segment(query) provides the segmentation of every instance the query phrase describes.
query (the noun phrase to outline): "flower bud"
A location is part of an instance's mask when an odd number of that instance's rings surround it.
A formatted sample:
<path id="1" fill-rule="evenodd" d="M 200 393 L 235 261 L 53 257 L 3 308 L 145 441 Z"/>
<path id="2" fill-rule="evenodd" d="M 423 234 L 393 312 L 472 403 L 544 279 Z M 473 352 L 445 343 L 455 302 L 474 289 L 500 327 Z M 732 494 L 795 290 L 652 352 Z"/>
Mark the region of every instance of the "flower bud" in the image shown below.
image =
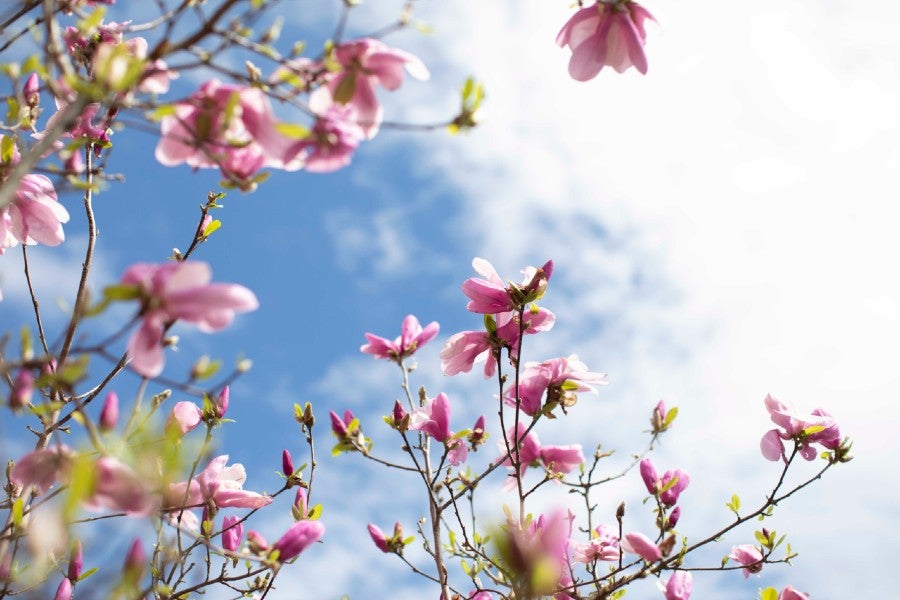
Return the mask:
<path id="1" fill-rule="evenodd" d="M 31 108 L 36 108 L 39 104 L 40 100 L 39 89 L 40 82 L 37 73 L 31 73 L 26 80 L 23 87 L 23 96 L 27 105 Z"/>
<path id="2" fill-rule="evenodd" d="M 116 426 L 119 418 L 119 410 L 118 397 L 116 393 L 112 391 L 106 396 L 99 419 L 99 426 L 101 431 L 106 432 L 113 430 Z"/>
<path id="3" fill-rule="evenodd" d="M 289 478 L 293 475 L 294 471 L 294 466 L 292 458 L 290 452 L 284 448 L 282 456 L 282 471 L 285 476 Z"/>
<path id="4" fill-rule="evenodd" d="M 673 529 L 676 525 L 680 517 L 681 511 L 680 506 L 676 506 L 670 513 L 668 517 L 667 522 L 666 529 L 669 530 Z"/>
<path id="5" fill-rule="evenodd" d="M 71 600 L 72 596 L 72 583 L 68 578 L 64 578 L 60 583 L 53 600 Z"/>
<path id="6" fill-rule="evenodd" d="M 77 582 L 82 573 L 83 561 L 82 545 L 80 541 L 76 540 L 70 555 L 67 573 L 67 578 L 73 582 Z"/>
<path id="7" fill-rule="evenodd" d="M 167 432 L 175 432 L 183 436 L 197 427 L 202 419 L 202 412 L 198 406 L 192 402 L 183 401 L 175 404 L 172 409 L 167 419 L 166 428 Z"/>
<path id="8" fill-rule="evenodd" d="M 227 516 L 223 519 L 222 546 L 226 551 L 235 552 L 239 548 L 243 533 L 243 525 L 237 516 Z"/>
<path id="9" fill-rule="evenodd" d="M 9 399 L 10 408 L 14 410 L 22 409 L 30 403 L 32 397 L 35 379 L 30 369 L 20 369 L 16 375 Z"/>
<path id="10" fill-rule="evenodd" d="M 216 414 L 219 418 L 223 418 L 227 411 L 229 406 L 230 391 L 229 386 L 224 386 L 218 395 L 215 401 L 216 410 Z"/>
<path id="11" fill-rule="evenodd" d="M 303 487 L 298 487 L 292 507 L 292 515 L 295 521 L 306 519 L 308 515 L 308 503 L 306 493 Z"/>
<path id="12" fill-rule="evenodd" d="M 247 532 L 247 540 L 249 549 L 251 553 L 259 555 L 268 553 L 269 545 L 265 538 L 262 535 L 255 531 L 252 530 Z"/>
<path id="13" fill-rule="evenodd" d="M 272 550 L 277 550 L 279 553 L 278 561 L 284 562 L 296 557 L 308 547 L 320 539 L 324 533 L 325 528 L 319 521 L 303 520 L 292 525 L 278 541 L 273 545 Z"/>

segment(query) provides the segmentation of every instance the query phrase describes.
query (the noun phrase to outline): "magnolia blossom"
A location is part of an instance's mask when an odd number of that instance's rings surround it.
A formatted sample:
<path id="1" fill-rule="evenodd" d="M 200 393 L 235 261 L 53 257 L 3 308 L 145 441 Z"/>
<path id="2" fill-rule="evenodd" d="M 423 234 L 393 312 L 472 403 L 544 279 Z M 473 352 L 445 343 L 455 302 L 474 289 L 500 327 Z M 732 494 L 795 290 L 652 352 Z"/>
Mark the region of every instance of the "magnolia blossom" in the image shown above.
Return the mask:
<path id="1" fill-rule="evenodd" d="M 687 472 L 679 469 L 666 471 L 660 478 L 650 458 L 646 458 L 640 461 L 640 471 L 642 478 L 649 493 L 656 495 L 658 494 L 661 502 L 670 507 L 676 504 L 680 495 L 690 483 L 690 477 Z M 667 487 L 673 480 L 676 480 L 672 486 L 660 493 L 660 491 Z"/>
<path id="2" fill-rule="evenodd" d="M 526 597 L 540 597 L 554 593 L 556 589 L 570 584 L 568 550 L 571 525 L 574 516 L 569 512 L 557 510 L 547 515 L 541 515 L 534 519 L 523 529 L 517 519 L 509 518 L 505 527 L 507 539 L 500 545 L 502 555 L 507 565 L 516 576 L 530 586 L 541 586 L 530 590 Z M 568 594 L 558 593 L 556 599 L 569 598 Z M 541 577 L 533 577 L 539 568 L 541 572 Z"/>
<path id="3" fill-rule="evenodd" d="M 310 172 L 332 172 L 349 164 L 353 154 L 364 137 L 363 129 L 352 120 L 352 112 L 349 108 L 334 104 L 323 114 L 318 116 L 308 137 L 298 140 L 293 150 L 307 152 L 304 160 L 306 170 Z"/>
<path id="4" fill-rule="evenodd" d="M 625 534 L 621 547 L 626 551 L 632 553 L 637 554 L 647 562 L 654 562 L 662 559 L 662 553 L 658 545 L 652 542 L 648 537 L 641 533 L 635 532 Z"/>
<path id="5" fill-rule="evenodd" d="M 187 401 L 175 403 L 167 419 L 166 427 L 166 431 L 177 431 L 183 435 L 193 430 L 198 426 L 202 419 L 202 411 L 195 403 Z"/>
<path id="6" fill-rule="evenodd" d="M 526 367 L 521 375 L 518 387 L 513 386 L 508 389 L 504 397 L 507 404 L 519 408 L 529 416 L 533 416 L 541 412 L 543 405 L 541 400 L 546 391 L 546 406 L 550 410 L 561 404 L 564 408 L 574 405 L 577 399 L 576 392 L 596 392 L 594 385 L 607 385 L 606 374 L 590 372 L 585 364 L 579 360 L 577 356 L 572 355 L 567 358 L 558 358 L 539 363 L 527 363 Z"/>
<path id="7" fill-rule="evenodd" d="M 512 435 L 512 430 L 508 431 L 506 444 L 499 442 L 498 446 L 502 454 L 500 460 L 502 465 L 512 467 L 515 454 L 515 440 L 519 440 L 518 458 L 519 462 L 519 475 L 523 475 L 528 467 L 543 467 L 554 475 L 559 476 L 572 471 L 584 462 L 584 457 L 580 445 L 554 446 L 541 446 L 536 433 L 530 431 L 526 436 L 527 426 L 519 422 L 516 436 Z M 514 481 L 511 474 L 507 485 L 513 485 Z M 511 452 L 507 453 L 507 443 Z"/>
<path id="8" fill-rule="evenodd" d="M 69 472 L 74 454 L 68 447 L 61 445 L 37 450 L 25 455 L 17 461 L 10 474 L 13 482 L 23 486 L 32 485 L 36 493 L 43 494 L 57 481 L 63 478 Z"/>
<path id="9" fill-rule="evenodd" d="M 789 585 L 780 592 L 778 596 L 778 600 L 809 600 L 809 596 L 806 594 L 798 591 Z"/>
<path id="10" fill-rule="evenodd" d="M 771 430 L 764 435 L 760 445 L 763 457 L 774 462 L 780 458 L 785 459 L 785 452 L 783 440 L 795 440 L 800 442 L 799 453 L 807 460 L 813 460 L 818 452 L 810 445 L 817 443 L 828 449 L 837 449 L 841 444 L 841 436 L 839 428 L 832 416 L 825 409 L 817 408 L 809 415 L 799 415 L 790 410 L 787 406 L 768 394 L 764 402 L 773 422 L 781 428 Z"/>
<path id="11" fill-rule="evenodd" d="M 762 569 L 763 565 L 762 563 L 763 557 L 759 549 L 753 545 L 746 544 L 733 547 L 728 557 L 744 566 L 743 573 L 745 579 L 749 577 L 751 573 L 759 573 Z"/>
<path id="12" fill-rule="evenodd" d="M 392 536 L 388 537 L 379 527 L 373 524 L 368 524 L 368 532 L 373 542 L 379 550 L 385 553 L 393 552 L 402 550 L 403 546 L 403 530 L 402 523 L 398 521 L 395 523 Z"/>
<path id="13" fill-rule="evenodd" d="M 207 467 L 189 482 L 182 482 L 170 485 L 166 495 L 169 510 L 173 511 L 175 518 L 179 516 L 191 527 L 195 527 L 197 522 L 196 516 L 189 512 L 178 511 L 177 507 L 191 507 L 212 502 L 218 508 L 260 508 L 273 502 L 273 497 L 242 489 L 246 478 L 246 471 L 241 463 L 226 466 L 228 455 L 221 455 L 212 460 Z"/>
<path id="14" fill-rule="evenodd" d="M 428 70 L 417 57 L 401 50 L 391 48 L 379 40 L 364 37 L 335 47 L 331 58 L 341 68 L 337 71 L 326 74 L 326 85 L 317 89 L 310 97 L 310 106 L 318 115 L 325 115 L 331 105 L 338 104 L 351 108 L 353 117 L 367 139 L 371 139 L 377 132 L 381 123 L 383 110 L 376 97 L 375 88 L 379 86 L 391 91 L 398 89 L 404 80 L 404 70 L 417 79 L 426 81 L 429 77 Z"/>
<path id="15" fill-rule="evenodd" d="M 119 407 L 118 396 L 114 391 L 110 391 L 105 398 L 98 421 L 101 431 L 107 432 L 115 429 L 119 418 Z"/>
<path id="16" fill-rule="evenodd" d="M 222 546 L 226 551 L 234 552 L 239 548 L 243 534 L 243 524 L 237 516 L 226 516 L 223 520 L 221 539 Z"/>
<path id="17" fill-rule="evenodd" d="M 272 550 L 279 550 L 279 555 L 278 560 L 284 562 L 297 556 L 312 544 L 318 541 L 324 534 L 325 528 L 319 521 L 303 520 L 291 526 L 272 546 Z"/>
<path id="18" fill-rule="evenodd" d="M 578 10 L 563 27 L 557 37 L 557 43 L 560 47 L 569 46 L 572 52 L 568 68 L 571 78 L 580 81 L 586 81 L 595 77 L 604 66 L 612 66 L 619 74 L 633 66 L 642 74 L 647 73 L 647 61 L 644 50 L 646 36 L 644 26 L 646 20 L 653 20 L 652 15 L 636 2 L 629 0 L 615 0 L 610 2 L 598 1 L 594 5 Z"/>
<path id="19" fill-rule="evenodd" d="M 588 542 L 583 542 L 573 541 L 573 561 L 588 564 L 598 560 L 603 561 L 616 561 L 620 556 L 619 540 L 616 530 L 612 526 L 604 525 L 600 525 L 592 533 L 592 539 Z"/>
<path id="20" fill-rule="evenodd" d="M 401 328 L 401 335 L 392 341 L 370 333 L 364 333 L 368 343 L 360 347 L 360 351 L 371 355 L 379 359 L 387 359 L 399 362 L 401 360 L 412 355 L 423 345 L 435 337 L 439 331 L 439 324 L 433 320 L 423 329 L 415 315 L 409 315 L 404 318 Z"/>
<path id="21" fill-rule="evenodd" d="M 46 176 L 38 174 L 26 174 L 21 180 L 10 204 L 0 209 L 0 254 L 3 254 L 6 248 L 15 246 L 19 243 L 30 245 L 38 243 L 50 246 L 59 245 L 64 239 L 62 224 L 68 222 L 69 216 L 67 211 L 58 201 L 56 192 L 51 182 Z M 6 180 L 10 171 L 21 160 L 18 150 L 13 144 L 10 154 L 0 161 L 0 183 Z M 0 136 L 0 140 L 7 141 L 6 136 Z"/>
<path id="22" fill-rule="evenodd" d="M 449 416 L 450 410 L 448 397 L 443 393 L 439 393 L 435 398 L 427 401 L 425 405 L 411 414 L 410 419 L 410 429 L 421 431 L 440 442 L 446 442 L 452 435 L 449 426 Z"/>
<path id="23" fill-rule="evenodd" d="M 60 583 L 54 596 L 53 600 L 71 600 L 73 592 L 72 585 L 71 581 L 67 578 L 64 578 Z"/>
<path id="24" fill-rule="evenodd" d="M 676 570 L 668 580 L 661 582 L 664 586 L 662 589 L 665 596 L 665 600 L 689 600 L 692 590 L 692 575 L 690 571 Z"/>
<path id="25" fill-rule="evenodd" d="M 94 463 L 94 484 L 92 493 L 85 501 L 86 506 L 93 509 L 106 508 L 113 511 L 122 512 L 135 516 L 143 516 L 151 514 L 157 509 L 158 501 L 156 495 L 151 493 L 146 487 L 145 480 L 135 472 L 132 468 L 113 457 L 103 456 Z"/>
<path id="26" fill-rule="evenodd" d="M 545 308 L 532 305 L 532 309 L 525 311 L 522 315 L 523 326 L 520 326 L 519 314 L 512 312 L 500 315 L 500 320 L 506 322 L 493 332 L 485 331 L 466 331 L 455 334 L 449 338 L 440 354 L 442 372 L 446 375 L 455 375 L 462 372 L 469 372 L 478 360 L 485 358 L 484 373 L 485 378 L 491 378 L 496 371 L 497 365 L 496 355 L 502 348 L 506 348 L 512 357 L 516 357 L 518 352 L 520 333 L 527 335 L 549 330 L 555 322 L 555 315 Z"/>
<path id="27" fill-rule="evenodd" d="M 472 263 L 473 269 L 485 279 L 471 278 L 463 282 L 462 289 L 465 295 L 471 299 L 466 308 L 471 312 L 495 315 L 515 311 L 526 303 L 535 301 L 543 295 L 553 270 L 553 261 L 548 261 L 541 268 L 527 267 L 522 272 L 525 276 L 521 285 L 511 284 L 507 286 L 499 276 L 491 263 L 481 258 L 475 258 Z M 511 315 L 504 319 L 498 319 L 498 326 L 505 325 Z"/>
<path id="28" fill-rule="evenodd" d="M 248 288 L 234 284 L 210 283 L 211 273 L 209 266 L 202 262 L 172 262 L 161 265 L 138 263 L 128 268 L 122 276 L 121 284 L 137 288 L 141 301 L 141 326 L 131 337 L 128 344 L 128 351 L 134 370 L 146 377 L 155 377 L 161 373 L 164 365 L 163 333 L 170 324 L 178 319 L 196 324 L 201 331 L 210 332 L 222 329 L 231 323 L 236 312 L 254 310 L 259 306 L 256 297 Z"/>

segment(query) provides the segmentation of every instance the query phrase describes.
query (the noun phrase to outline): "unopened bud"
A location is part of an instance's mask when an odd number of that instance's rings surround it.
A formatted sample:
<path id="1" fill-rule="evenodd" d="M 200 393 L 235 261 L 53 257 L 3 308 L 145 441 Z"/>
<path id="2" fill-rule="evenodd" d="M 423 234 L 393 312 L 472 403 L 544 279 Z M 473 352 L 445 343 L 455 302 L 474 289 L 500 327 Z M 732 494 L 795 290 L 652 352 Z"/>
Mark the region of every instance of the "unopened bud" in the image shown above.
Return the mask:
<path id="1" fill-rule="evenodd" d="M 216 398 L 215 402 L 216 412 L 216 416 L 220 418 L 224 417 L 229 407 L 230 391 L 229 386 L 225 385 Z"/>
<path id="2" fill-rule="evenodd" d="M 113 430 L 116 426 L 119 418 L 119 407 L 117 394 L 112 390 L 106 397 L 101 412 L 99 419 L 99 426 L 101 431 L 106 432 Z"/>
<path id="3" fill-rule="evenodd" d="M 135 539 L 132 543 L 126 556 L 123 571 L 123 580 L 132 587 L 137 587 L 144 573 L 146 566 L 146 556 L 140 539 Z"/>
<path id="4" fill-rule="evenodd" d="M 675 545 L 676 539 L 674 534 L 671 534 L 666 538 L 659 544 L 659 548 L 663 556 L 667 556 L 670 555 Z"/>
<path id="5" fill-rule="evenodd" d="M 290 452 L 284 448 L 282 456 L 282 470 L 283 474 L 287 477 L 291 477 L 294 472 L 294 466 L 292 458 Z"/>
<path id="6" fill-rule="evenodd" d="M 250 530 L 247 534 L 248 547 L 251 553 L 258 555 L 268 554 L 269 544 L 262 535 L 255 531 Z"/>
<path id="7" fill-rule="evenodd" d="M 34 384 L 34 377 L 30 369 L 20 369 L 16 375 L 9 399 L 9 406 L 14 410 L 22 409 L 30 403 L 32 396 Z"/>
<path id="8" fill-rule="evenodd" d="M 68 579 L 73 582 L 77 582 L 82 573 L 83 561 L 83 555 L 81 541 L 76 540 L 71 552 L 68 566 L 67 575 Z"/>
<path id="9" fill-rule="evenodd" d="M 31 108 L 36 108 L 39 104 L 40 100 L 39 89 L 40 82 L 37 73 L 31 73 L 24 83 L 23 90 L 23 96 L 27 105 Z"/>
<path id="10" fill-rule="evenodd" d="M 617 508 L 616 512 L 616 516 L 617 520 L 622 520 L 620 519 L 624 518 L 625 512 L 625 502 L 623 501 Z"/>

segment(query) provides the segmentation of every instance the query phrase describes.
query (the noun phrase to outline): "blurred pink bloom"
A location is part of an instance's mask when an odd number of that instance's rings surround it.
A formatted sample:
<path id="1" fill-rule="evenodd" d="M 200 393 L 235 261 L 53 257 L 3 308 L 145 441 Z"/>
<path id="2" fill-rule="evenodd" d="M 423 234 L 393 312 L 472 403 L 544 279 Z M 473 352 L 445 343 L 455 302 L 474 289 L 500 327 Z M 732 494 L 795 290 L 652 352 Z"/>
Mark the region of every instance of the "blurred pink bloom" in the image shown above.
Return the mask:
<path id="1" fill-rule="evenodd" d="M 324 534 L 325 528 L 319 521 L 303 520 L 291 526 L 286 533 L 273 544 L 272 549 L 280 551 L 278 561 L 285 562 L 297 556 L 312 544 L 318 541 Z"/>
<path id="2" fill-rule="evenodd" d="M 527 426 L 523 423 L 519 423 L 515 439 L 519 439 L 519 470 L 521 476 L 528 467 L 542 466 L 557 475 L 568 473 L 579 466 L 584 460 L 580 445 L 554 446 L 541 446 L 536 433 L 531 432 L 524 436 Z M 512 456 L 507 456 L 507 445 L 502 442 L 497 442 L 501 452 L 501 464 L 512 468 L 515 444 L 511 429 L 507 434 L 509 447 L 514 450 Z M 510 485 L 513 480 L 511 478 L 506 485 Z"/>
<path id="3" fill-rule="evenodd" d="M 364 333 L 368 343 L 360 347 L 360 351 L 374 356 L 375 358 L 392 360 L 397 362 L 413 354 L 423 345 L 435 337 L 439 331 L 439 324 L 434 321 L 430 323 L 423 329 L 416 317 L 409 314 L 403 321 L 401 328 L 401 335 L 392 341 L 369 333 Z"/>
<path id="4" fill-rule="evenodd" d="M 74 454 L 69 448 L 63 445 L 37 450 L 27 454 L 17 461 L 11 473 L 11 480 L 21 486 L 33 485 L 35 490 L 39 494 L 43 494 L 57 481 L 64 477 L 68 473 Z"/>
<path id="5" fill-rule="evenodd" d="M 781 592 L 778 597 L 778 600 L 809 600 L 809 596 L 807 594 L 797 591 L 790 585 L 785 588 Z"/>
<path id="6" fill-rule="evenodd" d="M 676 570 L 668 580 L 664 582 L 665 586 L 664 590 L 665 600 L 689 600 L 692 590 L 692 574 L 688 571 Z"/>
<path id="7" fill-rule="evenodd" d="M 10 391 L 9 402 L 10 408 L 16 411 L 25 407 L 30 403 L 33 395 L 35 379 L 31 369 L 21 368 L 17 371 L 13 381 L 13 385 Z"/>
<path id="8" fill-rule="evenodd" d="M 587 366 L 573 354 L 567 358 L 557 358 L 539 363 L 527 363 L 521 376 L 518 388 L 511 386 L 504 397 L 506 403 L 511 406 L 516 406 L 516 396 L 518 391 L 521 410 L 530 416 L 538 414 L 543 408 L 542 399 L 546 391 L 546 404 L 552 408 L 559 404 L 565 407 L 573 406 L 577 398 L 576 392 L 596 392 L 594 385 L 607 385 L 606 374 L 589 372 Z"/>
<path id="9" fill-rule="evenodd" d="M 155 495 L 150 493 L 145 487 L 144 480 L 131 468 L 114 457 L 104 456 L 95 461 L 94 472 L 94 484 L 93 493 L 85 501 L 86 507 L 94 509 L 105 508 L 117 512 L 124 512 L 133 516 L 142 516 L 152 514 L 157 508 L 158 501 Z"/>
<path id="10" fill-rule="evenodd" d="M 469 448 L 464 439 L 452 439 L 447 444 L 448 451 L 447 455 L 447 459 L 450 464 L 454 466 L 458 466 L 464 462 L 468 456 Z"/>
<path id="11" fill-rule="evenodd" d="M 147 557 L 140 539 L 135 537 L 127 553 L 123 567 L 123 579 L 133 587 L 137 585 L 141 578 L 142 578 L 147 566 Z"/>
<path id="12" fill-rule="evenodd" d="M 662 559 L 662 554 L 658 546 L 642 533 L 632 532 L 625 535 L 622 541 L 622 548 L 626 551 L 632 553 L 637 554 L 647 562 L 654 562 Z"/>
<path id="13" fill-rule="evenodd" d="M 352 120 L 352 112 L 349 108 L 333 104 L 325 113 L 318 116 L 308 137 L 297 141 L 291 150 L 297 153 L 306 152 L 304 163 L 308 172 L 331 172 L 348 165 L 359 144 L 364 138 L 363 130 Z"/>
<path id="14" fill-rule="evenodd" d="M 214 401 L 216 416 L 220 418 L 224 417 L 229 407 L 230 399 L 230 388 L 226 384 L 222 389 Z"/>
<path id="15" fill-rule="evenodd" d="M 53 600 L 71 600 L 73 591 L 71 582 L 68 578 L 64 578 L 60 583 L 54 596 Z"/>
<path id="16" fill-rule="evenodd" d="M 193 430 L 198 426 L 202 419 L 202 411 L 194 402 L 182 401 L 174 405 L 167 419 L 166 427 L 166 431 L 178 430 L 182 436 L 183 435 Z"/>
<path id="17" fill-rule="evenodd" d="M 818 452 L 810 445 L 817 443 L 828 449 L 837 449 L 841 444 L 841 436 L 839 428 L 832 416 L 822 408 L 817 408 L 809 415 L 798 415 L 771 395 L 767 395 L 765 402 L 771 420 L 783 430 L 773 429 L 766 433 L 761 440 L 760 446 L 763 456 L 769 460 L 786 459 L 782 440 L 795 440 L 800 442 L 800 454 L 807 460 L 813 460 Z"/>
<path id="18" fill-rule="evenodd" d="M 226 516 L 223 520 L 221 539 L 222 546 L 226 551 L 235 552 L 240 546 L 243 533 L 243 524 L 237 516 Z"/>
<path id="19" fill-rule="evenodd" d="M 77 539 L 74 544 L 71 552 L 67 570 L 67 578 L 74 582 L 78 580 L 81 575 L 83 566 L 83 551 L 81 542 Z"/>
<path id="20" fill-rule="evenodd" d="M 629 0 L 617 0 L 613 2 L 598 1 L 595 5 L 578 10 L 563 27 L 557 37 L 557 43 L 560 47 L 569 46 L 572 52 L 568 68 L 570 76 L 577 81 L 586 81 L 595 77 L 604 66 L 610 66 L 620 73 L 633 66 L 642 74 L 647 73 L 647 60 L 644 52 L 645 38 L 644 21 L 653 19 L 652 15 L 636 2 Z"/>
<path id="21" fill-rule="evenodd" d="M 339 45 L 334 49 L 333 59 L 342 69 L 329 75 L 326 83 L 310 96 L 310 106 L 316 114 L 323 115 L 333 103 L 349 107 L 355 120 L 367 139 L 371 139 L 378 131 L 382 118 L 382 108 L 376 97 L 375 88 L 379 86 L 391 91 L 398 89 L 404 80 L 404 70 L 417 79 L 428 80 L 429 74 L 423 63 L 416 57 L 406 52 L 389 47 L 378 39 L 364 38 Z"/>
<path id="22" fill-rule="evenodd" d="M 255 310 L 258 306 L 257 298 L 248 288 L 234 284 L 211 283 L 211 270 L 205 262 L 171 262 L 160 265 L 140 263 L 131 266 L 123 273 L 121 284 L 138 287 L 141 294 L 141 325 L 128 342 L 128 351 L 134 370 L 145 377 L 155 377 L 161 373 L 164 365 L 164 356 L 162 342 L 163 332 L 169 324 L 179 319 L 196 324 L 201 331 L 210 332 L 222 329 L 231 323 L 236 312 Z"/>
<path id="23" fill-rule="evenodd" d="M 748 578 L 751 573 L 758 573 L 762 570 L 763 564 L 762 565 L 763 556 L 757 547 L 747 544 L 732 547 L 729 557 L 744 566 L 743 573 L 745 578 Z"/>
<path id="24" fill-rule="evenodd" d="M 119 406 L 117 394 L 112 390 L 106 396 L 99 418 L 99 426 L 101 431 L 106 432 L 113 430 L 117 425 L 119 417 Z"/>
<path id="25" fill-rule="evenodd" d="M 569 563 L 568 551 L 573 515 L 567 511 L 557 510 L 547 515 L 541 515 L 531 521 L 525 529 L 521 529 L 518 519 L 508 519 L 506 525 L 507 541 L 505 545 L 508 549 L 504 556 L 509 567 L 524 581 L 533 582 L 536 569 L 542 569 L 542 580 L 550 574 L 557 581 L 546 589 L 533 590 L 533 597 L 541 597 L 570 582 L 567 571 Z M 568 595 L 556 595 L 555 598 L 568 598 Z M 552 572 L 543 572 L 551 568 Z"/>
<path id="26" fill-rule="evenodd" d="M 428 401 L 425 406 L 410 414 L 410 429 L 423 432 L 440 442 L 445 442 L 452 436 L 449 427 L 449 418 L 450 410 L 448 397 L 443 393 L 439 393 L 436 397 Z"/>

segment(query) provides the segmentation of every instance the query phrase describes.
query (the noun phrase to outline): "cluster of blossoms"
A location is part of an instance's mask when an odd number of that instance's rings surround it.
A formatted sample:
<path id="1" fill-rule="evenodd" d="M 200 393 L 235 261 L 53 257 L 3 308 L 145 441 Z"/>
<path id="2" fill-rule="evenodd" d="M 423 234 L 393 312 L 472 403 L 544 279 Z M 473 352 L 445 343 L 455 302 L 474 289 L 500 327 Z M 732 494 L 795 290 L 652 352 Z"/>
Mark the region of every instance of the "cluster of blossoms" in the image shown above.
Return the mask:
<path id="1" fill-rule="evenodd" d="M 376 39 L 361 39 L 336 46 L 320 61 L 302 60 L 279 68 L 270 79 L 273 85 L 285 83 L 303 92 L 314 88 L 308 105 L 316 118 L 310 129 L 278 121 L 265 93 L 258 87 L 228 84 L 213 79 L 184 101 L 176 102 L 161 121 L 161 138 L 156 150 L 156 159 L 163 164 L 171 166 L 184 163 L 195 168 L 218 167 L 228 182 L 245 190 L 253 189 L 260 179 L 258 172 L 266 167 L 291 171 L 303 168 L 315 172 L 333 171 L 347 165 L 360 142 L 375 136 L 382 120 L 382 109 L 376 95 L 377 86 L 393 91 L 402 84 L 405 72 L 419 79 L 428 79 L 429 73 L 420 60 L 408 53 L 389 47 Z"/>
<path id="2" fill-rule="evenodd" d="M 812 444 L 818 444 L 827 449 L 844 454 L 850 448 L 844 448 L 839 427 L 833 418 L 825 409 L 817 408 L 809 415 L 797 415 L 785 405 L 770 395 L 765 398 L 766 407 L 773 422 L 781 428 L 768 431 L 763 437 L 760 444 L 763 456 L 770 461 L 786 460 L 784 441 L 793 440 L 800 455 L 807 460 L 813 460 L 818 453 Z"/>

